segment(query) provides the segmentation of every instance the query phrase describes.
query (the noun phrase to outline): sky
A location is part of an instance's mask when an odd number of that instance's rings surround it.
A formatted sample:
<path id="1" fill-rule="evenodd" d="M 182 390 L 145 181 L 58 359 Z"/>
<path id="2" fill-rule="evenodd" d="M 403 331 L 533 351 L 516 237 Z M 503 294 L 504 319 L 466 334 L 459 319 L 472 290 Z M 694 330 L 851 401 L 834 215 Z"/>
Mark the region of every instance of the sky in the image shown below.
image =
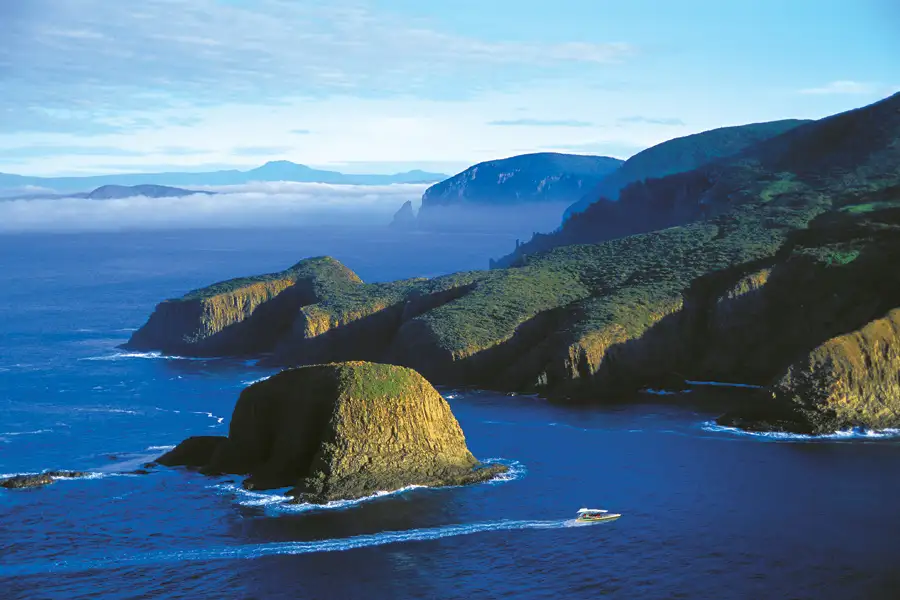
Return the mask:
<path id="1" fill-rule="evenodd" d="M 665 140 L 717 127 L 786 118 L 819 118 L 876 101 L 900 89 L 900 4 L 895 0 L 627 0 L 140 0 L 0 0 L 0 172 L 47 176 L 253 167 L 280 159 L 347 172 L 387 173 L 414 169 L 453 173 L 480 161 L 538 150 L 625 157 Z"/>

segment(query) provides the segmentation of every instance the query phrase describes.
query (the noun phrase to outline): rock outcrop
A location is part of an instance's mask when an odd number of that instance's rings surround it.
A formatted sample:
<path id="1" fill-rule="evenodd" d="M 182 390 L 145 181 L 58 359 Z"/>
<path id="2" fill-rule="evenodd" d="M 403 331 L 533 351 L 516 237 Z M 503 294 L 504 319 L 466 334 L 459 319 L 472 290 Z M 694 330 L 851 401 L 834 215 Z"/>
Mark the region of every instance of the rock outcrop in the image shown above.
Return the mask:
<path id="1" fill-rule="evenodd" d="M 267 275 L 230 280 L 188 293 L 182 298 L 164 301 L 158 305 L 146 324 L 133 334 L 124 348 L 142 350 L 161 350 L 165 352 L 195 356 L 233 355 L 250 354 L 271 349 L 283 333 L 292 327 L 298 310 L 303 306 L 317 303 L 362 283 L 358 276 L 339 262 L 328 256 L 304 260 L 284 271 Z"/>
<path id="2" fill-rule="evenodd" d="M 505 469 L 502 465 L 484 466 L 467 449 L 463 433 L 445 400 L 419 373 L 405 367 L 359 362 L 307 366 L 287 370 L 243 390 L 233 414 L 228 437 L 191 437 L 158 460 L 163 465 L 201 466 L 206 474 L 249 474 L 243 485 L 250 489 L 270 489 L 295 486 L 289 493 L 299 501 L 321 503 L 339 499 L 355 499 L 381 491 L 391 491 L 412 485 L 437 486 L 468 484 L 489 479 Z"/>
<path id="3" fill-rule="evenodd" d="M 416 228 L 416 218 L 413 210 L 411 201 L 406 201 L 394 215 L 390 227 L 401 230 L 411 230 Z"/>
<path id="4" fill-rule="evenodd" d="M 39 474 L 17 475 L 0 481 L 0 487 L 11 489 L 18 489 L 40 487 L 51 484 L 58 479 L 67 479 L 84 477 L 88 475 L 87 473 L 75 471 L 47 471 Z"/>
<path id="5" fill-rule="evenodd" d="M 855 331 L 833 338 L 818 346 L 791 366 L 775 386 L 776 395 L 795 407 L 804 422 L 812 423 L 815 432 L 829 432 L 844 428 L 860 426 L 880 429 L 900 426 L 900 309 L 894 309 L 883 317 L 872 321 Z"/>

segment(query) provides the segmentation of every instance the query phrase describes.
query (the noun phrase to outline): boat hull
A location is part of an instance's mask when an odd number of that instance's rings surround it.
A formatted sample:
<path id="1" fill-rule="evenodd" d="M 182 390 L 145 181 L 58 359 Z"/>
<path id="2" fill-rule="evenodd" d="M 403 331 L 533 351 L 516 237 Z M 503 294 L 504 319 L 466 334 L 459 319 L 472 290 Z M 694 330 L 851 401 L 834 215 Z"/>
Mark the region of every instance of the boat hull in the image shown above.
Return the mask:
<path id="1" fill-rule="evenodd" d="M 615 520 L 621 517 L 621 514 L 611 514 L 598 517 L 580 517 L 576 518 L 576 523 L 595 523 Z"/>

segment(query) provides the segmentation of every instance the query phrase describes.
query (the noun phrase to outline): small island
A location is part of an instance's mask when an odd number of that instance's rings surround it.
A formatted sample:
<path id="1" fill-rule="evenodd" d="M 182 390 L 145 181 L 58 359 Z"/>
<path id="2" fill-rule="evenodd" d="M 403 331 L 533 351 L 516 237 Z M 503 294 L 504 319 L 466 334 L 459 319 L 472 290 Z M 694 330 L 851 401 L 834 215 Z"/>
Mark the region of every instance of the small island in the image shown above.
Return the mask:
<path id="1" fill-rule="evenodd" d="M 445 399 L 417 372 L 406 367 L 360 362 L 347 362 L 291 368 L 243 390 L 234 410 L 228 436 L 192 436 L 156 461 L 161 465 L 194 467 L 209 475 L 231 474 L 249 475 L 243 484 L 246 489 L 263 490 L 293 487 L 288 493 L 296 502 L 323 503 L 336 500 L 358 499 L 380 492 L 394 491 L 410 486 L 456 486 L 486 481 L 507 470 L 506 466 L 481 464 L 467 448 L 464 434 Z"/>

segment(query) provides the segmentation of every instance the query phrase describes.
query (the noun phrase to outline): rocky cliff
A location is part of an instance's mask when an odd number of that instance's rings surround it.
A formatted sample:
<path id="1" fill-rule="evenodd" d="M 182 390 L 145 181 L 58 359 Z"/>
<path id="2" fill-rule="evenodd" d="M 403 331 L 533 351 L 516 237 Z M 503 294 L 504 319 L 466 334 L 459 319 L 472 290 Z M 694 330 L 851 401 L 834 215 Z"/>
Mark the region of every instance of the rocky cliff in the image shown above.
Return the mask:
<path id="1" fill-rule="evenodd" d="M 291 365 L 362 359 L 410 366 L 436 383 L 539 393 L 561 401 L 605 401 L 646 386 L 677 385 L 694 378 L 776 386 L 790 367 L 833 338 L 857 331 L 900 305 L 900 278 L 893 275 L 900 253 L 900 94 L 874 105 L 796 128 L 765 143 L 765 152 L 635 186 L 632 201 L 648 222 L 621 221 L 638 230 L 612 231 L 603 243 L 570 245 L 519 257 L 512 268 L 374 285 L 356 284 L 303 307 L 273 341 L 271 329 L 248 328 L 248 336 L 265 338 L 273 364 Z M 809 415 L 801 417 L 782 393 L 730 416 L 747 426 L 773 418 L 796 431 L 818 427 Z M 859 408 L 859 425 L 880 426 L 885 422 L 876 411 Z M 815 368 L 810 377 L 824 377 L 825 369 Z M 843 370 L 848 379 L 858 372 Z"/>
<path id="2" fill-rule="evenodd" d="M 284 271 L 267 275 L 230 280 L 188 293 L 182 298 L 164 301 L 158 305 L 146 324 L 134 333 L 124 347 L 131 349 L 150 349 L 186 355 L 238 355 L 270 350 L 283 333 L 292 326 L 298 310 L 303 306 L 322 301 L 337 293 L 346 292 L 362 282 L 354 273 L 329 256 L 305 260 Z"/>
<path id="3" fill-rule="evenodd" d="M 791 366 L 775 386 L 776 396 L 796 409 L 801 422 L 810 423 L 816 433 L 829 432 L 850 427 L 861 426 L 877 428 L 900 427 L 900 309 L 894 309 L 882 318 L 871 321 L 859 329 L 833 338 L 818 346 Z"/>
<path id="4" fill-rule="evenodd" d="M 411 201 L 406 201 L 394 215 L 390 225 L 393 228 L 403 230 L 408 230 L 416 228 L 416 218 Z"/>
<path id="5" fill-rule="evenodd" d="M 534 153 L 479 163 L 428 188 L 423 195 L 416 221 L 417 228 L 428 230 L 462 230 L 467 231 L 485 229 L 495 231 L 499 228 L 527 232 L 556 226 L 564 208 L 619 166 L 623 162 L 615 158 L 551 153 Z"/>
<path id="6" fill-rule="evenodd" d="M 296 486 L 288 493 L 299 501 L 321 503 L 339 499 L 352 499 L 414 485 L 439 486 L 481 482 L 506 469 L 502 465 L 484 466 L 468 450 L 463 433 L 444 398 L 420 375 L 409 368 L 360 362 L 307 366 L 288 370 L 243 390 L 233 413 L 228 438 L 190 438 L 157 461 L 167 466 L 201 466 L 206 473 L 249 474 L 243 485 L 251 489 L 269 489 Z"/>

